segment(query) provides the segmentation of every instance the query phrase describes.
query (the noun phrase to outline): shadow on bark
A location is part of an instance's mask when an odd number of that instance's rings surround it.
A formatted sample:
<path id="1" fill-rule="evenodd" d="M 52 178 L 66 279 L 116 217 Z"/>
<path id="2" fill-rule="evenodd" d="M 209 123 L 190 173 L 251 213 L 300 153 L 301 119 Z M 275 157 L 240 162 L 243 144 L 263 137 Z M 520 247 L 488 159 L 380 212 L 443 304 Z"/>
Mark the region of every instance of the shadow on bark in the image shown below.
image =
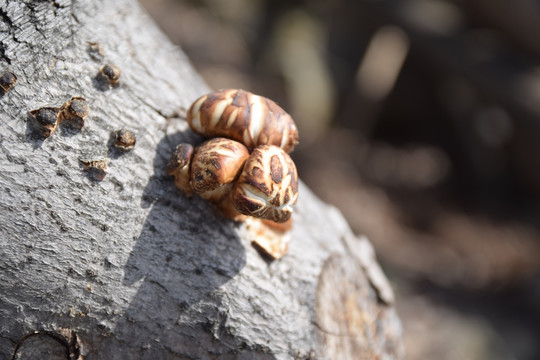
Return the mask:
<path id="1" fill-rule="evenodd" d="M 197 197 L 187 198 L 175 188 L 173 180 L 164 171 L 166 163 L 176 144 L 187 141 L 194 143 L 192 133 L 178 133 L 164 138 L 159 144 L 154 161 L 154 174 L 146 186 L 141 206 L 153 208 L 146 219 L 142 231 L 135 244 L 125 267 L 124 284 L 139 287 L 121 321 L 117 323 L 114 333 L 118 340 L 128 342 L 134 339 L 147 339 L 138 355 L 142 358 L 167 358 L 181 355 L 193 358 L 212 358 L 228 354 L 237 359 L 239 347 L 231 337 L 230 346 L 226 346 L 227 342 L 215 341 L 227 333 L 225 326 L 228 314 L 220 307 L 221 297 L 216 290 L 235 276 L 245 265 L 245 250 L 234 229 L 234 223 L 215 214 L 209 204 Z M 126 354 L 119 354 L 120 358 Z"/>

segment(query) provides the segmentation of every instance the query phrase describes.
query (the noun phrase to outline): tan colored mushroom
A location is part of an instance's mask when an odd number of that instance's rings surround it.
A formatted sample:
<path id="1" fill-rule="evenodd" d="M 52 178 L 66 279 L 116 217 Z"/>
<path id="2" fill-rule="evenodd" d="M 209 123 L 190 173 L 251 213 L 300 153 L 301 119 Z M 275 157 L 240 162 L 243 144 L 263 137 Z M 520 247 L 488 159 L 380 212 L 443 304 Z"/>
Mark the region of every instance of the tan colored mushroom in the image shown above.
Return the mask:
<path id="1" fill-rule="evenodd" d="M 298 179 L 296 167 L 289 155 L 279 147 L 270 145 L 264 145 L 255 148 L 247 161 L 241 174 L 233 189 L 232 200 L 235 207 L 242 214 L 281 223 L 286 222 L 290 217 L 293 211 L 292 206 L 296 203 L 298 196 Z"/>
<path id="2" fill-rule="evenodd" d="M 272 100 L 246 91 L 235 89 L 216 90 L 201 97 L 194 102 L 187 113 L 187 120 L 192 130 L 206 137 L 226 137 L 243 143 L 250 151 L 260 145 L 275 145 L 290 153 L 298 143 L 298 130 L 291 116 Z"/>
<path id="3" fill-rule="evenodd" d="M 239 142 L 224 138 L 215 138 L 205 142 L 199 146 L 195 151 L 191 165 L 191 172 L 190 177 L 192 190 L 204 199 L 210 200 L 216 203 L 221 201 L 232 189 L 233 184 L 240 174 L 249 155 L 247 148 Z"/>
<path id="4" fill-rule="evenodd" d="M 89 107 L 87 102 L 84 98 L 80 97 L 72 97 L 68 102 L 64 103 L 60 109 L 59 117 L 59 121 L 69 120 L 71 122 L 79 129 L 83 127 L 86 119 L 89 113 Z"/>
<path id="5" fill-rule="evenodd" d="M 175 185 L 187 195 L 191 195 L 193 193 L 190 182 L 191 170 L 191 165 L 194 149 L 191 144 L 181 143 L 175 149 L 165 169 L 168 175 L 174 176 L 175 180 Z"/>

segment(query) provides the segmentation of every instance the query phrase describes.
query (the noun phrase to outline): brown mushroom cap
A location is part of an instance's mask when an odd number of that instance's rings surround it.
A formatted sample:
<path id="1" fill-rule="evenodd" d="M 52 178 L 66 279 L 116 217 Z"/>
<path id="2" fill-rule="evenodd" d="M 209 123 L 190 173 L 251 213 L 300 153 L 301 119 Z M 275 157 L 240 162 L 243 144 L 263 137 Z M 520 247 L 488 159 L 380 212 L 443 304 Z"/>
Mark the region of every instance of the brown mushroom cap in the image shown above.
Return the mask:
<path id="1" fill-rule="evenodd" d="M 14 73 L 7 71 L 0 75 L 0 87 L 4 93 L 7 92 L 12 89 L 15 85 L 17 81 L 17 77 Z"/>
<path id="2" fill-rule="evenodd" d="M 165 169 L 168 175 L 174 176 L 175 180 L 175 185 L 181 190 L 188 195 L 192 194 L 192 191 L 190 183 L 190 170 L 194 149 L 191 144 L 181 143 L 175 149 Z"/>
<path id="3" fill-rule="evenodd" d="M 205 142 L 196 148 L 191 167 L 191 187 L 195 193 L 199 194 L 203 198 L 211 200 L 215 202 L 219 201 L 231 190 L 233 182 L 237 179 L 249 155 L 247 148 L 239 142 L 224 138 L 215 138 Z"/>
<path id="4" fill-rule="evenodd" d="M 35 110 L 29 112 L 35 119 L 37 123 L 40 132 L 43 137 L 48 137 L 52 135 L 56 129 L 58 124 L 59 110 L 58 108 L 50 107 L 45 107 Z"/>
<path id="5" fill-rule="evenodd" d="M 120 68 L 115 65 L 111 64 L 105 64 L 100 70 L 101 74 L 109 81 L 111 85 L 114 85 L 118 83 L 120 78 L 121 72 Z"/>
<path id="6" fill-rule="evenodd" d="M 282 149 L 276 146 L 268 145 L 256 147 L 246 162 L 244 169 L 233 189 L 232 197 L 234 205 L 240 213 L 280 223 L 288 221 L 293 211 L 292 206 L 296 203 L 298 195 L 298 179 L 296 167 L 289 155 Z"/>
<path id="7" fill-rule="evenodd" d="M 187 113 L 187 120 L 192 130 L 206 137 L 226 137 L 241 142 L 250 150 L 261 145 L 274 145 L 283 148 L 287 153 L 291 152 L 298 143 L 298 130 L 291 116 L 272 100 L 239 89 L 227 89 L 215 91 L 201 97 L 194 102 Z"/>
<path id="8" fill-rule="evenodd" d="M 87 102 L 84 98 L 80 97 L 73 97 L 61 107 L 61 111 L 59 116 L 59 120 L 62 121 L 66 120 L 79 129 L 83 127 L 89 112 L 89 107 Z"/>
<path id="9" fill-rule="evenodd" d="M 114 145 L 117 148 L 124 150 L 130 150 L 135 146 L 136 142 L 136 136 L 131 130 L 123 128 L 123 129 L 118 130 L 113 133 Z M 189 145 L 188 143 L 184 145 Z"/>
<path id="10" fill-rule="evenodd" d="M 89 107 L 87 102 L 84 98 L 80 97 L 73 97 L 66 105 L 66 110 L 68 118 L 80 118 L 85 119 L 89 112 Z"/>

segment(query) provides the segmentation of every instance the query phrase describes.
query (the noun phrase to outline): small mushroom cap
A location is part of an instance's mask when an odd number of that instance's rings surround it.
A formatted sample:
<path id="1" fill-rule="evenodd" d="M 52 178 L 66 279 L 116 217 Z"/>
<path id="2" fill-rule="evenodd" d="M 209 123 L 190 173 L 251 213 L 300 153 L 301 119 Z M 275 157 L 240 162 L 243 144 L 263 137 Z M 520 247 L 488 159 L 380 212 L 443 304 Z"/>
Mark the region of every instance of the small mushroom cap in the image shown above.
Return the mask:
<path id="1" fill-rule="evenodd" d="M 96 55 L 100 57 L 103 57 L 105 52 L 103 46 L 100 44 L 101 43 L 88 41 L 87 43 L 88 45 L 88 50 L 91 54 L 95 56 Z"/>
<path id="2" fill-rule="evenodd" d="M 15 85 L 17 81 L 17 76 L 14 74 L 8 71 L 5 72 L 0 75 L 0 87 L 4 90 L 2 91 L 6 92 L 12 89 Z"/>
<path id="3" fill-rule="evenodd" d="M 276 146 L 268 145 L 256 147 L 248 159 L 240 176 L 233 189 L 232 196 L 234 205 L 240 213 L 280 223 L 286 222 L 290 217 L 293 211 L 292 205 L 296 203 L 298 195 L 298 179 L 296 167 L 289 155 L 282 149 Z"/>
<path id="4" fill-rule="evenodd" d="M 206 199 L 217 201 L 221 200 L 232 188 L 232 184 L 238 177 L 249 155 L 247 148 L 239 142 L 224 138 L 214 138 L 203 143 L 196 149 L 191 166 L 191 186 L 195 193 Z"/>
<path id="5" fill-rule="evenodd" d="M 44 126 L 48 126 L 55 125 L 58 119 L 58 114 L 59 112 L 57 108 L 46 107 L 31 111 L 30 113 L 34 116 L 38 123 Z"/>
<path id="6" fill-rule="evenodd" d="M 88 115 L 89 111 L 89 107 L 87 102 L 84 98 L 80 97 L 73 97 L 67 104 L 67 111 L 69 116 L 73 118 L 79 118 L 83 119 Z"/>
<path id="7" fill-rule="evenodd" d="M 193 155 L 194 149 L 192 145 L 187 143 L 182 143 L 177 145 L 166 166 L 166 170 L 167 174 L 172 175 L 179 169 L 181 169 L 185 167 L 189 167 Z"/>
<path id="8" fill-rule="evenodd" d="M 121 70 L 116 66 L 112 64 L 107 64 L 102 67 L 100 71 L 111 83 L 112 84 L 116 83 L 119 79 L 121 74 Z"/>
<path id="9" fill-rule="evenodd" d="M 131 131 L 127 129 L 121 129 L 114 132 L 114 145 L 117 147 L 127 150 L 133 148 L 136 142 L 136 138 L 135 134 Z"/>
<path id="10" fill-rule="evenodd" d="M 192 130 L 206 137 L 226 137 L 241 142 L 250 150 L 260 145 L 273 145 L 281 147 L 287 152 L 291 152 L 298 143 L 298 130 L 291 116 L 272 100 L 239 89 L 226 89 L 224 90 L 217 90 L 201 97 L 194 102 L 187 113 L 187 120 Z"/>
<path id="11" fill-rule="evenodd" d="M 108 172 L 107 167 L 108 163 L 108 159 L 88 160 L 81 160 L 80 158 L 79 162 L 80 161 L 83 166 L 83 170 L 88 172 L 91 177 L 95 180 L 100 181 L 104 179 Z"/>
<path id="12" fill-rule="evenodd" d="M 192 193 L 190 178 L 191 170 L 190 172 L 192 157 L 193 157 L 194 149 L 191 144 L 181 143 L 175 149 L 165 168 L 167 174 L 175 177 L 175 183 L 178 188 L 188 195 Z"/>

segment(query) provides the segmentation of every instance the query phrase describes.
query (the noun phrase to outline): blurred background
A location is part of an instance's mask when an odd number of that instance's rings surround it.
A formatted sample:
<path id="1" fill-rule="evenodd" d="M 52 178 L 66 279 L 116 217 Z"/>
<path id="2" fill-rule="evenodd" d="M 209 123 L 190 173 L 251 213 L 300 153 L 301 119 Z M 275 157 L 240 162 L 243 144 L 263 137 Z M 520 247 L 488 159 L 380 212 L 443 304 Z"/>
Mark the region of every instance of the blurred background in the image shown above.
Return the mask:
<path id="1" fill-rule="evenodd" d="M 140 0 L 171 40 L 182 48 L 212 88 L 243 88 L 275 100 L 294 117 L 300 129 L 301 144 L 293 154 L 301 177 L 322 199 L 340 208 L 357 234 L 366 234 L 374 244 L 379 259 L 394 286 L 410 359 L 540 359 L 540 93 L 540 1 L 536 0 L 304 0 Z"/>

